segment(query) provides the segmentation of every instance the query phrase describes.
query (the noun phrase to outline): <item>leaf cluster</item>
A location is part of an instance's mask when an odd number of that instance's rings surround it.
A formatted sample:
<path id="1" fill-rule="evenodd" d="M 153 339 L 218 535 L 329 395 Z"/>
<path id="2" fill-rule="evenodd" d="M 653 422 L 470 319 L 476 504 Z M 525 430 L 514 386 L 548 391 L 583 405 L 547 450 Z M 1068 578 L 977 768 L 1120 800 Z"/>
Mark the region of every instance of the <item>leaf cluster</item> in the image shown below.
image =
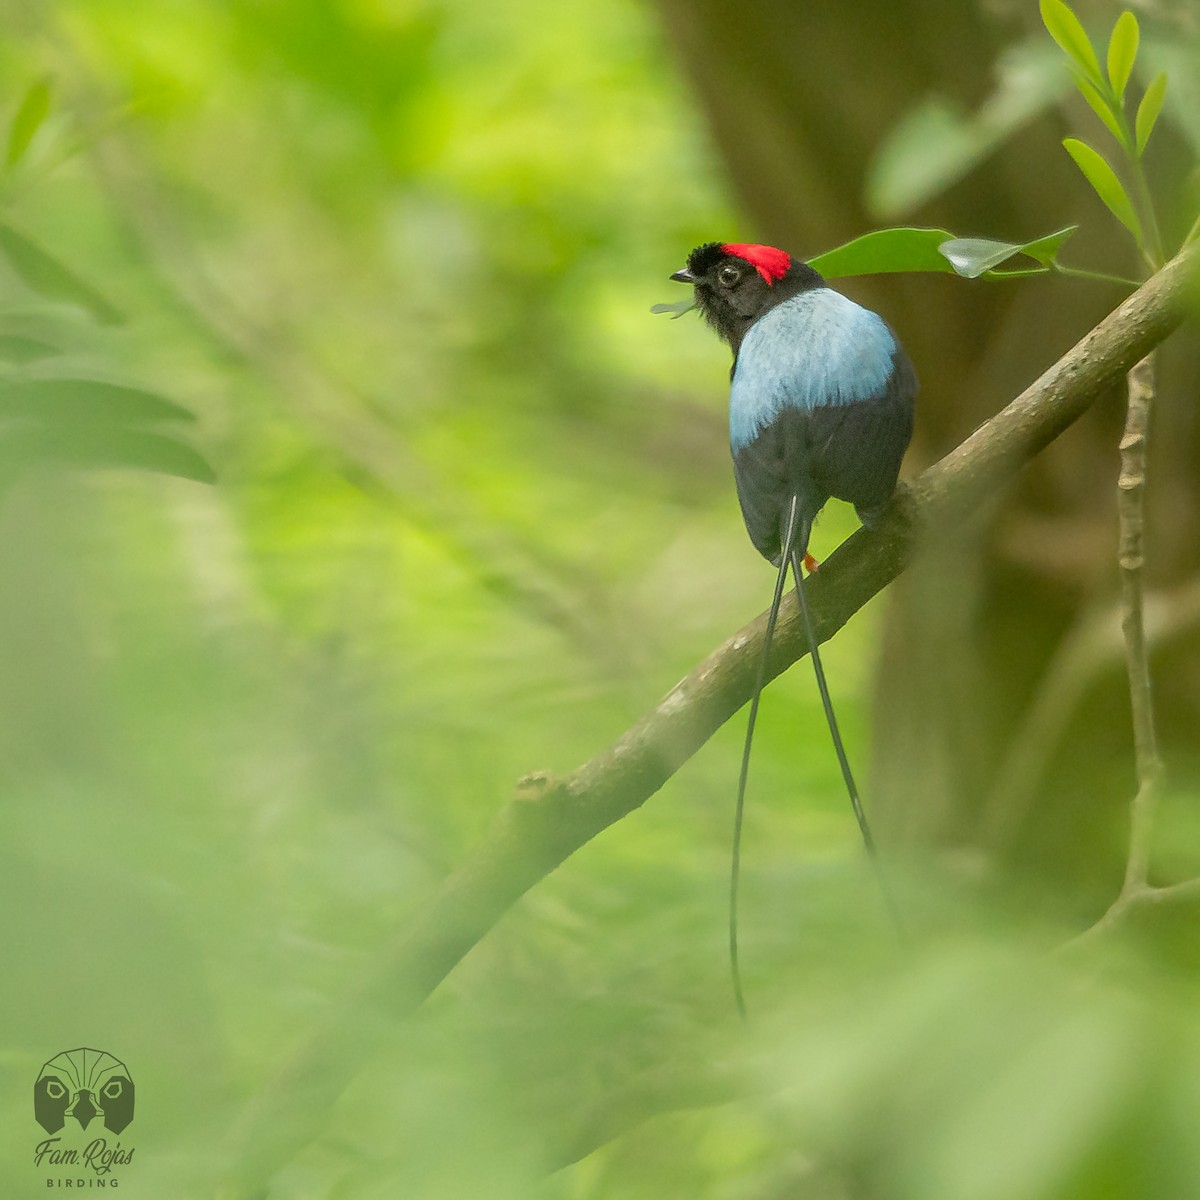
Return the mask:
<path id="1" fill-rule="evenodd" d="M 1147 86 L 1130 121 L 1126 93 L 1139 51 L 1140 33 L 1137 17 L 1129 9 L 1121 13 L 1110 34 L 1103 70 L 1089 36 L 1073 10 L 1062 0 L 1040 0 L 1040 14 L 1047 30 L 1066 57 L 1077 89 L 1116 141 L 1135 185 L 1133 197 L 1105 156 L 1087 142 L 1069 136 L 1062 143 L 1099 198 L 1133 238 L 1151 270 L 1163 262 L 1163 250 L 1141 161 L 1162 108 L 1168 81 L 1165 71 L 1157 74 Z"/>
<path id="2" fill-rule="evenodd" d="M 0 308 L 0 384 L 0 491 L 32 465 L 54 463 L 83 467 L 123 467 L 149 470 L 208 483 L 216 477 L 209 463 L 190 445 L 162 428 L 193 419 L 188 409 L 142 388 L 83 375 L 63 362 L 75 338 L 73 318 L 78 313 L 105 327 L 121 326 L 125 314 L 98 288 L 0 214 L 0 254 L 24 289 L 48 305 L 32 311 L 18 301 Z M 49 76 L 32 83 L 18 103 L 9 124 L 3 171 L 6 196 L 31 183 L 20 174 L 51 116 L 53 95 Z"/>

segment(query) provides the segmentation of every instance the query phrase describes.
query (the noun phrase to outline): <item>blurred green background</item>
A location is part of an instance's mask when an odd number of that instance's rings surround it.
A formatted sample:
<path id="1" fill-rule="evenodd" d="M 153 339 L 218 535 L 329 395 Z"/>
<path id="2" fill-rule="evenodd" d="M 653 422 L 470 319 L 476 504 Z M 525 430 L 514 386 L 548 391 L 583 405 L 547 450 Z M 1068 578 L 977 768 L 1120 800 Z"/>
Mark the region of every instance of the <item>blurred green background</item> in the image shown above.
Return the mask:
<path id="1" fill-rule="evenodd" d="M 650 316 L 691 246 L 713 238 L 772 241 L 805 256 L 898 220 L 1021 239 L 1079 220 L 1078 264 L 1137 269 L 1057 141 L 1092 127 L 1029 3 L 756 5 L 349 0 L 64 0 L 35 6 L 4 0 L 0 110 L 8 123 L 42 80 L 47 114 L 2 175 L 0 259 L 0 964 L 0 1169 L 5 1197 L 45 1194 L 28 1091 L 45 1059 L 83 1044 L 127 1062 L 139 1091 L 124 1195 L 202 1197 L 245 1177 L 273 1198 L 334 1197 L 1076 1198 L 1200 1195 L 1200 1036 L 1195 909 L 1080 954 L 1056 949 L 1101 914 L 1119 886 L 1133 763 L 1117 641 L 1106 633 L 1080 662 L 1060 652 L 1115 596 L 1115 467 L 1122 398 L 1106 400 L 994 506 L 854 619 L 824 653 L 843 725 L 919 942 L 899 953 L 866 870 L 806 664 L 771 685 L 759 727 L 744 848 L 743 950 L 753 1023 L 736 1022 L 725 965 L 726 876 L 742 720 L 733 720 L 652 801 L 578 853 L 503 919 L 412 1020 L 364 1012 L 352 1083 L 297 1154 L 245 1167 L 230 1134 L 310 1028 L 352 1008 L 355 989 L 529 770 L 568 771 L 608 744 L 709 650 L 766 605 L 772 576 L 745 539 L 733 493 L 725 426 L 727 352 L 698 320 Z M 1120 298 L 1120 291 L 1055 280 L 1003 287 L 920 276 L 846 282 L 901 332 L 924 383 L 909 475 L 937 458 L 1038 374 Z M 1155 879 L 1168 883 L 1200 872 L 1196 568 L 1200 366 L 1193 327 L 1166 349 L 1151 491 L 1150 578 L 1167 628 L 1155 660 L 1170 779 Z M 1200 130 L 1195 11 L 1168 1 L 1146 19 L 1140 87 L 1164 64 L 1173 79 L 1152 175 L 1176 242 L 1195 211 Z M 30 384 L 70 378 L 138 388 L 138 419 L 69 410 L 50 434 L 22 407 Z M 823 558 L 856 524 L 835 502 L 822 518 L 812 548 Z M 1021 723 L 1057 685 L 1048 746 Z M 1106 31 L 1119 9 L 1097 3 L 1080 14 Z M 196 416 L 150 413 L 157 396 Z"/>

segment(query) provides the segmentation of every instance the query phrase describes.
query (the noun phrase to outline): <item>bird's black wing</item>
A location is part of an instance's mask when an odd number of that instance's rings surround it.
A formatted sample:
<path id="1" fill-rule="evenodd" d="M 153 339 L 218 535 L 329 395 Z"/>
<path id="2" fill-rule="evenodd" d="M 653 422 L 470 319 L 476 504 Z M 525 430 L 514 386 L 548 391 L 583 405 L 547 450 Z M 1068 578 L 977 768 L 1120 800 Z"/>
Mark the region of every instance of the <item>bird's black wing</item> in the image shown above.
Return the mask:
<path id="1" fill-rule="evenodd" d="M 812 466 L 815 446 L 813 412 L 792 407 L 783 411 L 751 441 L 733 454 L 735 479 L 739 501 L 747 531 L 756 549 L 771 562 L 776 563 L 781 551 L 784 523 L 793 495 L 800 499 L 795 544 L 801 555 L 806 552 L 812 521 L 831 493 L 821 491 L 814 481 Z"/>
<path id="2" fill-rule="evenodd" d="M 868 399 L 815 407 L 808 414 L 811 440 L 811 467 L 817 490 L 854 504 L 864 524 L 871 525 L 891 498 L 904 454 L 912 435 L 914 398 L 918 387 L 915 373 L 905 352 L 897 346 L 892 370 L 883 394 Z"/>

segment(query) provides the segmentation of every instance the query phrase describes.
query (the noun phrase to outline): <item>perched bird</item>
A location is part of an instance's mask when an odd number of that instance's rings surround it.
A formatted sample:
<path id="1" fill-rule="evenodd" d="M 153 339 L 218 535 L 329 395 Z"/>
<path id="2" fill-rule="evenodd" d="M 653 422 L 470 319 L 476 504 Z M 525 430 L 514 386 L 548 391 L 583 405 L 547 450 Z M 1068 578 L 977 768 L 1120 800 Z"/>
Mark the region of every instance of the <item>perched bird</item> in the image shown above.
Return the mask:
<path id="1" fill-rule="evenodd" d="M 804 593 L 802 564 L 816 567 L 807 550 L 813 521 L 831 496 L 850 502 L 868 528 L 880 518 L 893 493 L 902 459 L 911 438 L 917 380 L 909 359 L 883 319 L 829 288 L 817 271 L 780 249 L 765 245 L 711 242 L 697 247 L 671 279 L 693 285 L 696 306 L 731 349 L 730 437 L 737 491 L 747 531 L 755 547 L 779 570 L 749 716 L 736 808 L 730 902 L 730 957 L 738 1009 L 745 1013 L 737 961 L 737 895 L 741 822 L 753 731 L 772 638 L 788 571 L 792 570 L 830 733 L 865 844 L 874 859 L 874 845 L 839 733 Z"/>

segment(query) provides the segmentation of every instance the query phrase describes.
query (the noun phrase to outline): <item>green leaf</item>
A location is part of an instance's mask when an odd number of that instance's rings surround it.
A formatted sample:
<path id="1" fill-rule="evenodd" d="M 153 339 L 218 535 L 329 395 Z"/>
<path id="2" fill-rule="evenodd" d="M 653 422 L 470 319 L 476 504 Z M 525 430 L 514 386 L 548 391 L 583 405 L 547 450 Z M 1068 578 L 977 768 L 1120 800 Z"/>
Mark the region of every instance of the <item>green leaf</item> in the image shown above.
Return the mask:
<path id="1" fill-rule="evenodd" d="M 49 462 L 88 467 L 111 467 L 143 469 L 206 483 L 215 483 L 216 476 L 210 464 L 191 447 L 175 439 L 148 432 L 118 428 L 38 426 L 32 425 L 0 430 L 0 481 L 8 482 L 21 470 Z"/>
<path id="2" fill-rule="evenodd" d="M 994 278 L 1042 274 L 1055 260 L 1059 249 L 1079 226 L 1070 226 L 1030 242 L 1018 243 L 990 239 L 966 238 L 953 238 L 941 244 L 938 249 L 959 275 L 968 278 L 977 278 L 986 274 Z M 1038 268 L 1018 268 L 1010 271 L 995 272 L 993 268 L 1019 254 L 1034 258 L 1042 265 Z"/>
<path id="3" fill-rule="evenodd" d="M 808 260 L 809 265 L 827 278 L 898 272 L 922 272 L 955 273 L 972 278 L 988 273 L 993 267 L 1020 253 L 1035 258 L 1043 267 L 1022 269 L 1019 274 L 1039 274 L 1053 262 L 1059 249 L 1079 227 L 1073 225 L 1024 243 L 984 239 L 963 239 L 946 230 L 902 227 L 875 231 Z"/>
<path id="4" fill-rule="evenodd" d="M 1038 239 L 1023 244 L 1020 248 L 1022 253 L 1047 266 L 1053 264 L 1057 259 L 1058 252 L 1065 243 L 1079 229 L 1079 225 L 1070 225 Z"/>
<path id="5" fill-rule="evenodd" d="M 1135 60 L 1139 43 L 1139 27 L 1135 15 L 1127 10 L 1122 12 L 1115 24 L 1109 41 L 1107 53 L 1107 68 L 1109 81 L 1113 91 L 1118 98 L 1123 97 Z"/>
<path id="6" fill-rule="evenodd" d="M 1140 220 L 1121 182 L 1107 161 L 1094 149 L 1078 139 L 1068 138 L 1063 140 L 1063 145 L 1100 198 L 1113 214 L 1132 233 L 1140 248 L 1143 244 L 1143 235 Z"/>
<path id="7" fill-rule="evenodd" d="M 939 250 L 958 274 L 967 278 L 977 278 L 987 271 L 1010 258 L 1021 250 L 1018 244 L 987 239 L 956 238 L 948 240 L 939 246 Z"/>
<path id="8" fill-rule="evenodd" d="M 99 321 L 106 324 L 117 324 L 123 321 L 123 315 L 102 295 L 63 264 L 7 223 L 0 222 L 0 253 L 4 254 L 23 281 L 30 289 L 47 298 L 74 303 L 86 309 Z"/>
<path id="9" fill-rule="evenodd" d="M 1061 0 L 1040 0 L 1041 17 L 1048 32 L 1061 49 L 1076 63 L 1090 81 L 1102 90 L 1105 84 L 1095 52 L 1086 33 L 1074 12 Z"/>
<path id="10" fill-rule="evenodd" d="M 1077 88 L 1084 98 L 1121 146 L 1126 148 L 1126 139 L 1118 118 L 1108 101 L 1092 84 L 1082 77 L 1076 77 Z"/>
<path id="11" fill-rule="evenodd" d="M 169 420 L 193 420 L 193 415 L 188 410 L 163 397 L 140 389 L 97 380 L 65 379 L 0 380 L 0 419 L 32 421 L 49 424 L 102 424 L 127 426 Z"/>
<path id="12" fill-rule="evenodd" d="M 20 160 L 50 110 L 51 94 L 48 77 L 37 81 L 29 88 L 17 109 L 10 126 L 7 150 L 7 165 L 11 167 Z"/>
<path id="13" fill-rule="evenodd" d="M 1167 86 L 1168 78 L 1166 72 L 1160 72 L 1147 87 L 1137 110 L 1135 122 L 1136 138 L 1136 151 L 1139 156 L 1143 153 L 1161 110 Z"/>
<path id="14" fill-rule="evenodd" d="M 834 278 L 881 273 L 906 272 L 935 272 L 948 273 L 954 270 L 938 251 L 938 246 L 955 235 L 945 230 L 901 227 L 872 232 L 809 260 L 809 265 L 827 278 Z"/>
<path id="15" fill-rule="evenodd" d="M 0 334 L 0 357 L 11 362 L 26 363 L 53 356 L 59 353 L 58 348 L 38 339 L 15 334 Z"/>

